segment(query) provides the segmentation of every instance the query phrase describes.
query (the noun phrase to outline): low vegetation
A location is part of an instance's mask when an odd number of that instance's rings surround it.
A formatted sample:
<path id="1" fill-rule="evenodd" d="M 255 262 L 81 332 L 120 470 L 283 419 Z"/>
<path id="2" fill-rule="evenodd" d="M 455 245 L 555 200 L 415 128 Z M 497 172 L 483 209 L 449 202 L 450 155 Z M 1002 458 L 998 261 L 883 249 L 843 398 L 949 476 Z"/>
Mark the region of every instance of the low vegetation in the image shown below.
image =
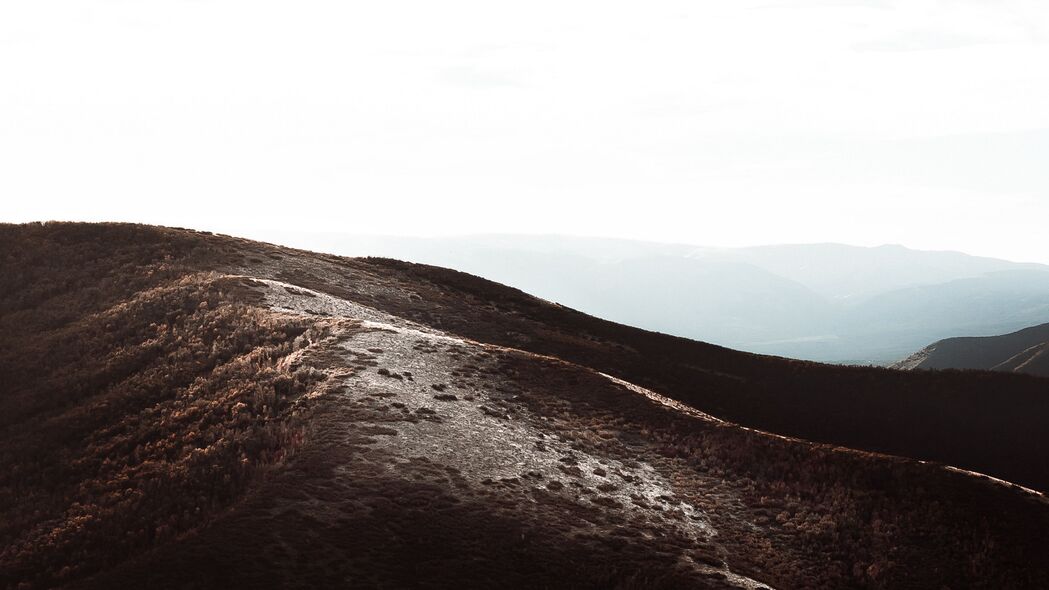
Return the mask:
<path id="1" fill-rule="evenodd" d="M 72 242 L 67 251 L 73 262 L 23 260 L 11 265 L 11 258 L 49 251 L 21 241 L 16 248 L 6 248 L 5 270 L 10 269 L 0 322 L 0 373 L 3 385 L 0 415 L 0 587 L 22 584 L 46 587 L 83 576 L 199 526 L 238 496 L 262 467 L 282 461 L 303 436 L 296 401 L 322 381 L 325 374 L 307 365 L 286 362 L 295 352 L 328 335 L 325 327 L 250 306 L 250 293 L 239 281 L 190 272 L 178 262 L 194 249 L 147 244 L 136 258 L 134 243 L 117 269 L 103 267 L 110 244 Z"/>
<path id="2" fill-rule="evenodd" d="M 752 355 L 611 324 L 462 273 L 392 261 L 344 259 L 196 232 L 125 225 L 38 224 L 0 227 L 0 421 L 0 588 L 215 587 L 407 586 L 428 579 L 432 586 L 644 588 L 726 587 L 730 573 L 784 588 L 1039 587 L 1049 586 L 1042 536 L 1049 526 L 1045 497 L 903 457 L 938 460 L 1049 490 L 1048 400 L 1042 379 L 977 372 L 916 373 L 820 365 Z M 598 371 L 650 389 L 715 416 L 787 435 L 866 450 L 856 451 L 769 436 L 672 409 L 612 381 Z M 274 287 L 304 306 L 300 312 L 270 308 L 262 285 L 250 276 L 294 284 Z M 530 457 L 518 473 L 484 474 L 492 450 Z M 353 311 L 340 316 L 314 306 L 332 295 Z M 518 447 L 466 436 L 466 427 L 499 434 Z M 358 320 L 386 313 L 399 327 L 364 326 Z M 719 533 L 707 539 L 688 535 L 699 518 Z M 632 492 L 659 481 L 659 497 Z M 460 451 L 443 462 L 432 457 L 451 445 Z"/>

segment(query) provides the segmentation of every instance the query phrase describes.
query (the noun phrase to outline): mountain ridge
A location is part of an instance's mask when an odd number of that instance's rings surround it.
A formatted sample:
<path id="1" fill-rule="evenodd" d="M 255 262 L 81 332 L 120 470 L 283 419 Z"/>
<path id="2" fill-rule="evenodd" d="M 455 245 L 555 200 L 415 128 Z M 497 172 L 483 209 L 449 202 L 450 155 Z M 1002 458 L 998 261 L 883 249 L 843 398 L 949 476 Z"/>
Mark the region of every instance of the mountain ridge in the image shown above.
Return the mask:
<path id="1" fill-rule="evenodd" d="M 813 360 L 859 364 L 891 364 L 932 341 L 953 336 L 1000 333 L 1049 320 L 1049 298 L 1020 315 L 986 307 L 980 302 L 991 294 L 1021 310 L 1037 285 L 1049 276 L 1049 267 L 946 252 L 928 252 L 892 247 L 870 248 L 824 244 L 724 249 L 591 238 L 488 235 L 468 238 L 375 238 L 332 235 L 315 236 L 288 234 L 283 241 L 320 247 L 343 254 L 384 256 L 460 269 L 532 293 L 606 319 L 753 352 Z M 906 304 L 915 291 L 923 295 L 921 308 Z M 880 330 L 882 324 L 899 324 L 903 315 L 912 323 L 898 328 Z M 995 271 L 1020 271 L 1025 280 L 1011 279 Z M 975 311 L 958 309 L 957 301 L 968 302 Z M 736 289 L 736 285 L 753 285 L 749 290 Z M 660 299 L 661 305 L 646 304 Z"/>
<path id="2" fill-rule="evenodd" d="M 316 587 L 354 580 L 360 586 L 460 585 L 705 588 L 958 586 L 1039 587 L 1049 574 L 1038 558 L 1049 512 L 1044 495 L 930 463 L 937 460 L 1045 488 L 1042 432 L 1044 395 L 1036 378 L 991 373 L 963 376 L 837 367 L 753 355 L 606 322 L 464 273 L 390 260 L 348 259 L 185 230 L 122 225 L 1 225 L 0 356 L 3 455 L 0 583 L 52 587 Z M 896 457 L 870 452 L 898 437 L 877 437 L 891 421 L 923 424 L 925 436 L 899 437 Z M 991 389 L 1012 404 L 1010 432 L 981 419 Z M 869 406 L 887 395 L 898 411 L 885 416 Z M 844 394 L 857 409 L 851 417 L 832 404 Z M 984 448 L 957 443 L 998 433 Z"/>

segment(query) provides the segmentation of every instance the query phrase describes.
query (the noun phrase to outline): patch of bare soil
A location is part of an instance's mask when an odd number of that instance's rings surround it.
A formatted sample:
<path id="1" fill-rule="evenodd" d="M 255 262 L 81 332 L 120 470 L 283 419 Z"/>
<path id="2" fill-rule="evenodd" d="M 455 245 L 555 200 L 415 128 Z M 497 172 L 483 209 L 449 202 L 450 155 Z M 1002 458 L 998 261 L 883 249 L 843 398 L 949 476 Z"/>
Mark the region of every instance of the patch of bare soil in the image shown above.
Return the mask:
<path id="1" fill-rule="evenodd" d="M 92 587 L 148 583 L 154 588 L 237 586 L 268 588 L 348 584 L 354 587 L 412 587 L 747 588 L 895 587 L 907 580 L 963 579 L 980 563 L 972 551 L 1013 532 L 982 526 L 969 540 L 946 549 L 933 540 L 955 534 L 941 523 L 956 519 L 958 531 L 966 530 L 971 499 L 941 493 L 954 475 L 937 467 L 817 445 L 738 428 L 648 389 L 557 359 L 462 339 L 370 308 L 279 281 L 259 280 L 252 285 L 275 312 L 356 323 L 322 350 L 310 349 L 314 366 L 327 366 L 327 387 L 310 398 L 310 428 L 304 445 L 284 468 L 276 471 L 239 505 L 206 528 L 91 582 Z M 931 554 L 958 574 L 932 570 L 915 575 L 918 564 Z M 1005 490 L 988 488 L 970 491 L 980 503 Z M 1029 572 L 1021 569 L 996 573 L 997 579 L 1020 580 Z M 246 550 L 261 556 L 264 564 L 239 560 Z M 161 581 L 151 576 L 158 568 L 167 572 Z"/>

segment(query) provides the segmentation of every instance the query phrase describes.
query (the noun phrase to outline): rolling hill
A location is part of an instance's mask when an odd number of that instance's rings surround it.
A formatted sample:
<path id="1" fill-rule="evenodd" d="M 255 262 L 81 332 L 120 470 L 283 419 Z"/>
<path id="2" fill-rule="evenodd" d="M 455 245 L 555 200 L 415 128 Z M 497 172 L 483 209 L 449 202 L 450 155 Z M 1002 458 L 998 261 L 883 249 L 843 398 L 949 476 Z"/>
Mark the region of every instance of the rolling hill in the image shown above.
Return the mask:
<path id="1" fill-rule="evenodd" d="M 934 343 L 897 364 L 895 368 L 906 369 L 975 369 L 1022 373 L 1049 377 L 1049 324 L 1043 324 L 1000 336 L 951 338 Z"/>
<path id="2" fill-rule="evenodd" d="M 1042 380 L 1020 374 L 909 372 L 834 366 L 754 355 L 607 322 L 462 272 L 386 259 L 349 259 L 194 231 L 131 225 L 50 223 L 0 227 L 0 587 L 31 588 L 562 587 L 589 588 L 1041 588 L 1049 584 L 1043 534 L 1049 529 L 1049 484 L 1049 401 Z"/>
<path id="3" fill-rule="evenodd" d="M 921 251 L 893 245 L 869 248 L 832 244 L 784 245 L 726 249 L 597 238 L 499 235 L 441 238 L 364 237 L 334 234 L 313 235 L 275 232 L 271 238 L 287 244 L 343 254 L 391 257 L 466 271 L 608 320 L 758 353 L 829 362 L 889 365 L 930 342 L 949 337 L 998 334 L 1049 321 L 1049 266 L 1018 263 L 951 252 Z"/>

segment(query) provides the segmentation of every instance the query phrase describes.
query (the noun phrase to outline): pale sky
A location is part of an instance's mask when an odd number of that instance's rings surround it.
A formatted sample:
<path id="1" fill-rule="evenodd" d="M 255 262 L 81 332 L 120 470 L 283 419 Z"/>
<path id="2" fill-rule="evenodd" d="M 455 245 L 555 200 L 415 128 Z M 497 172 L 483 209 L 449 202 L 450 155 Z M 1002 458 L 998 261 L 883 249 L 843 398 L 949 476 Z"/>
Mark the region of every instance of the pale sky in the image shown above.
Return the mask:
<path id="1" fill-rule="evenodd" d="M 193 227 L 264 238 L 273 229 L 405 235 L 484 233 L 565 233 L 725 246 L 799 242 L 890 243 L 1049 263 L 1049 3 L 1042 1 L 808 1 L 556 2 L 168 0 L 5 0 L 0 3 L 0 220 L 124 220 Z"/>

